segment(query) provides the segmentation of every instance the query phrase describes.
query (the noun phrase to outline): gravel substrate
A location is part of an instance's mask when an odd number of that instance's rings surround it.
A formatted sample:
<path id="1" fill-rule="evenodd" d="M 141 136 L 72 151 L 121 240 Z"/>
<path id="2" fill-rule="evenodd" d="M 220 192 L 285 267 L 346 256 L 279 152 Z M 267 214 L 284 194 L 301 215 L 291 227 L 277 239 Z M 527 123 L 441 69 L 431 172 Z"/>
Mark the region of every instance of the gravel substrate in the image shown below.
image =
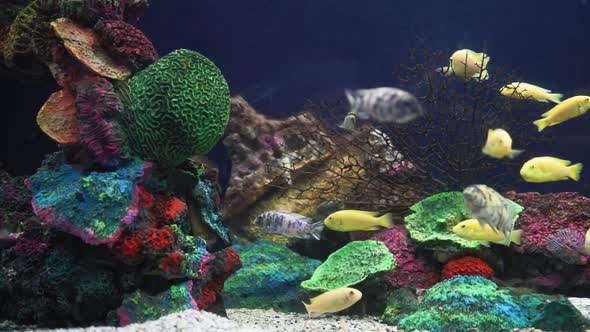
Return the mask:
<path id="1" fill-rule="evenodd" d="M 13 331 L 58 332 L 62 331 L 73 332 L 150 332 L 165 331 L 230 332 L 289 332 L 328 331 L 351 332 L 355 331 L 370 332 L 396 332 L 397 328 L 380 323 L 376 317 L 366 316 L 362 317 L 358 316 L 324 315 L 315 314 L 309 319 L 306 314 L 298 313 L 280 313 L 272 310 L 248 309 L 227 309 L 229 319 L 218 316 L 207 312 L 190 310 L 163 317 L 159 320 L 146 322 L 142 324 L 133 324 L 122 328 L 106 327 L 95 327 L 71 329 L 33 330 L 26 327 L 17 327 L 6 322 L 0 322 L 0 331 Z M 571 302 L 580 310 L 585 317 L 590 318 L 590 298 L 570 298 Z M 521 329 L 522 332 L 542 331 L 535 329 Z"/>
<path id="2" fill-rule="evenodd" d="M 397 328 L 380 323 L 376 317 L 366 316 L 362 317 L 358 316 L 323 315 L 315 314 L 309 319 L 307 314 L 295 313 L 278 313 L 272 310 L 248 309 L 228 309 L 227 312 L 229 318 L 238 322 L 243 323 L 256 328 L 260 331 L 277 332 L 298 332 L 321 331 L 341 331 L 339 332 L 367 331 L 394 332 Z"/>

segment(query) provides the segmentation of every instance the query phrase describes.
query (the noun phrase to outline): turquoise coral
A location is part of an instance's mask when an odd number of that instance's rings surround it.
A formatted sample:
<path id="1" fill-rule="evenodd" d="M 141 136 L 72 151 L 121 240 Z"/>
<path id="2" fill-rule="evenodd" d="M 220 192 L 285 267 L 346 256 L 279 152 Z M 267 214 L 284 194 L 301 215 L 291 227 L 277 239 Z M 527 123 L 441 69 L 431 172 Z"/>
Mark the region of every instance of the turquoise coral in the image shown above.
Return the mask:
<path id="1" fill-rule="evenodd" d="M 198 53 L 183 49 L 171 53 L 132 77 L 125 92 L 121 92 L 126 102 L 123 117 L 128 140 L 133 151 L 144 160 L 155 161 L 164 166 L 176 167 L 186 159 L 195 155 L 208 153 L 222 136 L 229 120 L 230 104 L 229 88 L 221 72 L 209 59 Z"/>
<path id="2" fill-rule="evenodd" d="M 280 311 L 294 311 L 302 308 L 301 301 L 307 299 L 304 290 L 300 288 L 300 282 L 310 277 L 315 269 L 320 265 L 320 261 L 301 256 L 284 246 L 273 244 L 269 242 L 257 242 L 246 246 L 238 245 L 234 246 L 240 257 L 243 267 L 226 281 L 222 295 L 227 308 L 243 308 L 272 309 Z"/>
<path id="3" fill-rule="evenodd" d="M 368 277 L 376 273 L 390 271 L 396 267 L 396 259 L 383 242 L 371 240 L 364 241 L 353 241 L 330 255 L 324 263 L 318 267 L 310 279 L 302 282 L 301 286 L 307 290 L 324 291 L 355 285 L 363 281 Z"/>
<path id="4" fill-rule="evenodd" d="M 531 322 L 528 317 L 526 308 L 505 292 L 499 290 L 496 284 L 482 277 L 457 276 L 439 283 L 428 290 L 422 303 L 418 305 L 418 310 L 399 321 L 399 328 L 406 330 L 428 330 L 434 332 L 462 332 L 475 327 L 481 331 L 488 331 L 511 330 L 515 328 L 522 328 L 531 326 Z M 392 322 L 396 317 L 384 317 Z"/>
<path id="5" fill-rule="evenodd" d="M 479 248 L 480 244 L 476 241 L 472 241 L 460 238 L 452 232 L 452 227 L 462 221 L 472 218 L 470 213 L 464 205 L 463 195 L 462 192 L 446 192 L 429 197 L 414 205 L 409 209 L 415 213 L 405 217 L 405 224 L 412 238 L 418 242 L 420 246 L 430 249 L 453 251 L 463 248 Z M 513 222 L 516 223 L 520 212 L 523 210 L 523 207 L 509 200 L 516 212 Z"/>

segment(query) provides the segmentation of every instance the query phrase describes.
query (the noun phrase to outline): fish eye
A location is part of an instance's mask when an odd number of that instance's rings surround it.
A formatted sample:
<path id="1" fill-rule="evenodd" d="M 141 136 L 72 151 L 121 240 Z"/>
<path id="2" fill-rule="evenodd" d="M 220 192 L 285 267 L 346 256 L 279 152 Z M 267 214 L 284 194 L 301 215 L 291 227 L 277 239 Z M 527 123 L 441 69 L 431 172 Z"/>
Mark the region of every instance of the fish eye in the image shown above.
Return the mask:
<path id="1" fill-rule="evenodd" d="M 462 228 L 465 228 L 467 226 L 463 225 L 462 224 Z"/>
<path id="2" fill-rule="evenodd" d="M 350 295 L 354 295 L 354 291 L 350 291 L 349 293 Z"/>

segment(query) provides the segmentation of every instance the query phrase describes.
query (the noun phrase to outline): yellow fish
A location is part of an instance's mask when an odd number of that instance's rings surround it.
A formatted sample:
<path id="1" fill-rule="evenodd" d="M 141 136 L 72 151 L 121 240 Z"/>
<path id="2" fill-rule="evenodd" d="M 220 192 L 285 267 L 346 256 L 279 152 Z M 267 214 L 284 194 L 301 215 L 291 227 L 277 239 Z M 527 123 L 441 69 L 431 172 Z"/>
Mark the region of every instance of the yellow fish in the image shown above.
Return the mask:
<path id="1" fill-rule="evenodd" d="M 541 102 L 549 102 L 560 103 L 563 96 L 563 94 L 556 93 L 552 93 L 552 91 L 541 87 L 526 83 L 522 82 L 514 82 L 504 86 L 500 89 L 500 93 L 505 96 L 517 99 L 532 99 Z"/>
<path id="2" fill-rule="evenodd" d="M 446 76 L 450 76 L 452 75 L 466 79 L 485 80 L 489 79 L 487 68 L 490 58 L 486 53 L 477 53 L 468 49 L 462 49 L 453 53 L 449 59 L 449 63 L 448 67 L 443 67 L 436 70 L 442 73 Z"/>
<path id="3" fill-rule="evenodd" d="M 308 314 L 310 317 L 312 312 L 323 313 L 335 313 L 346 309 L 352 306 L 362 298 L 362 294 L 359 290 L 352 288 L 344 287 L 328 291 L 316 297 L 310 299 L 310 304 L 303 303 Z"/>
<path id="4" fill-rule="evenodd" d="M 488 248 L 490 242 L 509 246 L 511 242 L 521 245 L 521 236 L 522 230 L 514 230 L 510 232 L 509 239 L 503 233 L 493 229 L 489 224 L 481 223 L 476 219 L 470 219 L 463 221 L 453 227 L 452 231 L 458 236 L 465 239 L 477 241 Z"/>
<path id="5" fill-rule="evenodd" d="M 508 133 L 503 129 L 489 129 L 486 143 L 482 150 L 483 153 L 489 156 L 497 159 L 501 159 L 507 157 L 511 159 L 521 154 L 525 150 L 516 150 L 512 149 L 512 139 Z"/>
<path id="6" fill-rule="evenodd" d="M 586 232 L 585 237 L 585 241 L 583 249 L 583 253 L 586 255 L 590 255 L 590 229 Z"/>
<path id="7" fill-rule="evenodd" d="M 540 132 L 547 127 L 556 125 L 571 119 L 582 115 L 586 113 L 590 107 L 590 96 L 576 96 L 569 98 L 556 105 L 550 110 L 542 115 L 543 119 L 532 122 L 538 127 L 538 131 Z"/>
<path id="8" fill-rule="evenodd" d="M 324 221 L 325 226 L 332 230 L 342 232 L 379 230 L 382 227 L 389 228 L 393 227 L 392 215 L 388 213 L 382 216 L 378 217 L 379 213 L 377 212 L 372 212 L 356 210 L 342 210 L 330 214 Z"/>
<path id="9" fill-rule="evenodd" d="M 526 162 L 521 168 L 520 173 L 523 179 L 528 182 L 539 183 L 566 180 L 570 178 L 577 182 L 580 178 L 580 174 L 583 168 L 583 164 L 581 162 L 572 166 L 570 161 L 547 156 L 545 157 L 536 157 Z"/>

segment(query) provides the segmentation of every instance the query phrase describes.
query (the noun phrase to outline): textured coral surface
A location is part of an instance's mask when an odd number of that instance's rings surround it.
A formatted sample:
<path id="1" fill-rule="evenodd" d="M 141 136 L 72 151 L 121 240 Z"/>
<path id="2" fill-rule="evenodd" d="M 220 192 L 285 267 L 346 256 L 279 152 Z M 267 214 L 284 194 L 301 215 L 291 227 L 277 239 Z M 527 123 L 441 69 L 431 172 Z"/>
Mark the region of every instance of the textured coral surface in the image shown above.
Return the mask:
<path id="1" fill-rule="evenodd" d="M 471 276 L 479 276 L 483 277 L 487 279 L 492 279 L 494 272 L 492 268 L 480 258 L 467 256 L 449 262 L 444 266 L 442 270 L 441 277 L 443 280 L 451 278 L 458 275 Z"/>
<path id="2" fill-rule="evenodd" d="M 464 220 L 472 218 L 470 213 L 464 205 L 462 192 L 448 192 L 434 195 L 414 205 L 410 208 L 414 213 L 405 217 L 405 224 L 412 238 L 418 242 L 422 246 L 431 249 L 456 251 L 461 248 L 477 248 L 481 245 L 476 241 L 465 240 L 459 237 L 452 232 L 452 227 Z M 515 224 L 518 219 L 518 214 L 523 208 L 512 201 L 516 214 L 513 221 Z"/>
<path id="3" fill-rule="evenodd" d="M 229 278 L 222 293 L 227 308 L 248 308 L 271 309 L 285 311 L 301 309 L 301 301 L 305 299 L 305 293 L 300 286 L 300 282 L 310 277 L 321 262 L 301 256 L 284 246 L 273 244 L 269 242 L 258 242 L 245 246 L 236 245 L 234 247 L 239 253 L 243 266 L 237 273 Z"/>
<path id="4" fill-rule="evenodd" d="M 301 286 L 308 290 L 326 291 L 342 287 L 352 286 L 361 282 L 371 275 L 380 272 L 386 272 L 396 268 L 396 260 L 387 247 L 383 242 L 372 240 L 364 241 L 353 241 L 330 255 L 326 261 L 316 269 L 311 278 L 302 282 Z"/>
<path id="5" fill-rule="evenodd" d="M 36 119 L 37 123 L 43 132 L 59 144 L 75 144 L 80 142 L 80 130 L 78 126 L 78 122 L 76 116 L 77 110 L 74 104 L 74 100 L 71 94 L 68 90 L 63 90 L 52 94 L 43 106 L 39 112 Z"/>
<path id="6" fill-rule="evenodd" d="M 124 112 L 127 136 L 133 151 L 141 158 L 170 166 L 176 166 L 193 155 L 205 154 L 217 143 L 224 131 L 228 121 L 230 108 L 229 89 L 223 76 L 217 67 L 208 59 L 202 55 L 192 51 L 181 49 L 169 54 L 132 77 L 129 83 L 129 100 Z"/>

